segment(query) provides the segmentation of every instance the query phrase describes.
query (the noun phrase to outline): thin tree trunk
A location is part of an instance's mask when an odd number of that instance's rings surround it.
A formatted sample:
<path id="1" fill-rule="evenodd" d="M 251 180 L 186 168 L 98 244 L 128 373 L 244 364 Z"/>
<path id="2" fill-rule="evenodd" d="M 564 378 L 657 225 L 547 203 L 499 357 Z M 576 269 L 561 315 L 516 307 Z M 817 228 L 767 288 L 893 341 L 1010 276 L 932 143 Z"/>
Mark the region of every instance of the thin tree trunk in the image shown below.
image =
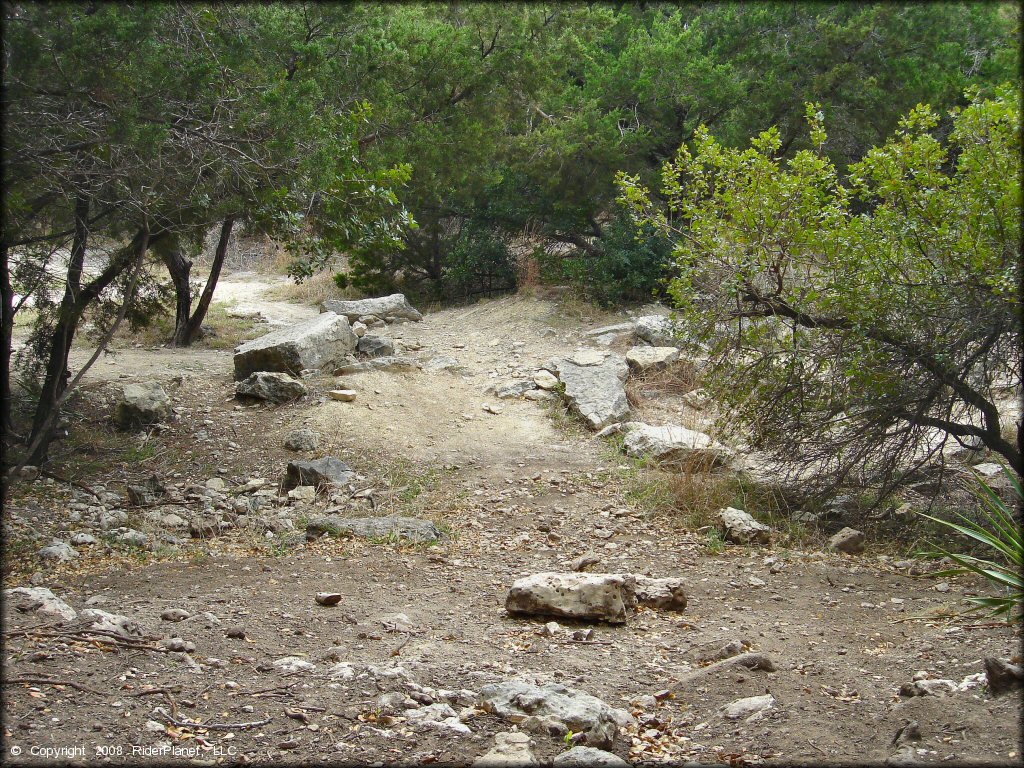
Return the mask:
<path id="1" fill-rule="evenodd" d="M 0 254 L 0 297 L 2 297 L 2 324 L 0 324 L 0 344 L 2 344 L 2 360 L 0 360 L 0 442 L 5 442 L 12 427 L 12 405 L 10 381 L 14 314 L 13 289 L 11 284 L 8 259 L 10 250 L 4 245 Z"/>
<path id="2" fill-rule="evenodd" d="M 207 281 L 194 313 L 182 325 L 177 325 L 173 342 L 174 346 L 189 346 L 197 337 L 209 308 L 222 268 L 226 255 L 232 231 L 236 217 L 232 215 L 224 219 L 214 258 Z"/>
<path id="3" fill-rule="evenodd" d="M 179 333 L 181 328 L 186 325 L 190 317 L 192 300 L 190 282 L 190 274 L 192 266 L 191 260 L 187 258 L 179 243 L 178 238 L 174 237 L 168 245 L 160 249 L 162 259 L 170 275 L 175 292 L 175 336 Z"/>
<path id="4" fill-rule="evenodd" d="M 0 254 L 0 296 L 2 296 L 2 325 L 0 325 L 0 343 L 2 343 L 2 360 L 0 360 L 0 449 L 2 456 L 0 463 L 0 508 L 5 508 L 8 488 L 7 463 L 11 454 L 12 434 L 12 401 L 10 384 L 13 324 L 14 317 L 13 308 L 13 291 L 11 286 L 8 260 L 9 249 L 4 245 Z"/>
<path id="5" fill-rule="evenodd" d="M 36 438 L 47 416 L 64 390 L 69 379 L 68 360 L 81 311 L 77 310 L 88 237 L 88 220 L 89 200 L 80 196 L 75 205 L 75 232 L 67 272 L 65 292 L 58 311 L 58 319 L 51 336 L 51 345 L 42 388 L 33 421 L 30 442 Z"/>

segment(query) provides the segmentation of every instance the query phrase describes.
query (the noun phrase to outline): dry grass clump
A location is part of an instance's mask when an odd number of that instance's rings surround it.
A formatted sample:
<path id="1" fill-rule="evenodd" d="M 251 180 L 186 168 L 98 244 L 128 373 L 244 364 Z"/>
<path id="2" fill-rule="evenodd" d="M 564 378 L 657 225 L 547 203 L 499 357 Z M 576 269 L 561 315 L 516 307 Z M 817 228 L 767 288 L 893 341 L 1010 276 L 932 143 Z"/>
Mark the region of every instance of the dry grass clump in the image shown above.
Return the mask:
<path id="1" fill-rule="evenodd" d="M 266 332 L 266 327 L 248 317 L 237 317 L 228 313 L 235 302 L 224 302 L 214 301 L 210 305 L 202 324 L 204 332 L 191 346 L 196 349 L 215 349 L 222 350 L 233 349 L 241 343 L 256 338 Z M 142 344 L 144 346 L 157 346 L 169 343 L 174 333 L 174 318 L 172 314 L 163 313 L 152 318 L 147 325 L 133 332 L 123 327 L 115 337 L 114 341 Z"/>
<path id="2" fill-rule="evenodd" d="M 626 395 L 631 407 L 640 407 L 648 398 L 680 397 L 692 391 L 700 386 L 700 377 L 696 366 L 692 361 L 680 359 L 660 370 L 631 375 L 626 384 Z"/>
<path id="3" fill-rule="evenodd" d="M 360 297 L 360 293 L 352 288 L 340 289 L 334 279 L 334 273 L 326 269 L 299 283 L 291 281 L 269 289 L 265 293 L 266 299 L 288 301 L 293 303 L 312 304 L 317 305 L 328 299 L 351 299 Z"/>

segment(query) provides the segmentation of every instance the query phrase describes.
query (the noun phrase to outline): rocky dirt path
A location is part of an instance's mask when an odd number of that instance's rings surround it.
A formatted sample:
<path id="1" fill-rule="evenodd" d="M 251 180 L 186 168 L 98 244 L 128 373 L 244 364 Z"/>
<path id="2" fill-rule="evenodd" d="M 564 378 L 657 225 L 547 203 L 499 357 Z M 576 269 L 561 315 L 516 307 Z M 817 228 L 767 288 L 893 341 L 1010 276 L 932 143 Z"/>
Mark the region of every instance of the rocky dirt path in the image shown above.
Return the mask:
<path id="1" fill-rule="evenodd" d="M 139 635 L 84 636 L 39 614 L 8 611 L 6 617 L 4 749 L 34 763 L 59 754 L 39 749 L 83 748 L 83 762 L 330 762 L 373 765 L 469 764 L 500 744 L 517 759 L 552 760 L 577 743 L 570 733 L 551 733 L 477 707 L 482 687 L 524 676 L 585 692 L 634 717 L 610 751 L 632 762 L 824 763 L 977 761 L 995 764 L 1019 761 L 1020 700 L 1016 693 L 994 698 L 978 681 L 983 656 L 1015 657 L 1020 631 L 991 623 L 943 618 L 976 583 L 912 578 L 907 564 L 873 553 L 852 557 L 779 547 L 731 547 L 712 553 L 704 537 L 651 514 L 638 498 L 632 466 L 607 443 L 565 420 L 556 405 L 495 397 L 493 389 L 587 343 L 583 325 L 548 302 L 520 296 L 429 314 L 420 322 L 390 328 L 396 348 L 423 361 L 422 371 L 357 373 L 340 382 L 358 393 L 354 402 L 335 402 L 324 395 L 340 383 L 328 375 L 309 378 L 307 399 L 275 408 L 239 405 L 233 398 L 230 352 L 131 350 L 114 355 L 90 372 L 100 406 L 112 381 L 153 378 L 167 383 L 179 413 L 169 429 L 144 441 L 153 454 L 107 480 L 102 491 L 116 494 L 155 471 L 182 492 L 180 510 L 208 498 L 231 505 L 227 489 L 258 476 L 276 482 L 292 453 L 281 447 L 286 434 L 303 425 L 323 436 L 315 455 L 334 455 L 356 468 L 356 497 L 282 504 L 265 530 L 236 526 L 199 546 L 167 546 L 117 556 L 97 544 L 69 563 L 23 572 L 11 586 L 49 587 L 79 611 L 90 607 L 128 616 L 139 624 Z M 584 554 L 594 561 L 591 570 L 684 578 L 689 604 L 683 613 L 639 609 L 623 626 L 511 616 L 503 608 L 511 581 L 541 571 L 566 571 Z M 450 535 L 434 546 L 325 537 L 308 543 L 288 530 L 333 507 L 364 515 L 390 513 L 430 518 Z M 5 524 L 20 535 L 31 526 L 67 539 L 116 506 L 49 480 L 23 499 Z M 223 284 L 266 317 L 296 318 L 312 309 L 259 298 L 263 282 L 244 277 Z M 917 672 L 920 679 L 951 679 L 958 688 L 934 685 L 935 695 L 899 696 Z M 338 606 L 316 605 L 317 592 L 340 593 Z M 523 730 L 527 744 L 499 734 Z M 770 661 L 748 669 L 751 652 Z M 725 707 L 745 698 L 743 716 Z"/>

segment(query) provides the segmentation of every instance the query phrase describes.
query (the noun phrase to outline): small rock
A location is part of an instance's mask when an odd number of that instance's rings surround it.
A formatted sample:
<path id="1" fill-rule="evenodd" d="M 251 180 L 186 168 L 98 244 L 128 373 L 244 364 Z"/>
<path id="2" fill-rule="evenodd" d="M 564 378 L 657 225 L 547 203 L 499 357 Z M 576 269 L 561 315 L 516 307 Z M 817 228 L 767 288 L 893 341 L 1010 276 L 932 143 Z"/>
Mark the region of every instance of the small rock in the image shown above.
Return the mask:
<path id="1" fill-rule="evenodd" d="M 144 729 L 148 732 L 153 733 L 165 733 L 165 726 L 161 723 L 157 721 L 152 720 L 148 720 L 144 725 Z"/>
<path id="2" fill-rule="evenodd" d="M 848 554 L 857 554 L 863 552 L 865 543 L 865 535 L 860 531 L 849 527 L 845 527 L 830 538 L 828 546 L 832 550 Z"/>
<path id="3" fill-rule="evenodd" d="M 316 487 L 309 485 L 300 485 L 288 491 L 287 497 L 292 500 L 305 501 L 314 501 L 316 498 Z"/>
<path id="4" fill-rule="evenodd" d="M 297 428 L 289 433 L 286 437 L 283 444 L 286 449 L 297 451 L 311 451 L 316 450 L 319 446 L 321 441 L 321 437 L 320 433 L 308 428 Z"/>
<path id="5" fill-rule="evenodd" d="M 536 389 L 535 383 L 531 380 L 519 380 L 510 382 L 495 389 L 494 396 L 500 399 L 512 399 L 522 397 L 527 393 Z"/>
<path id="6" fill-rule="evenodd" d="M 526 768 L 530 766 L 536 766 L 540 764 L 530 749 L 531 740 L 528 735 L 518 732 L 502 732 L 495 734 L 495 743 L 489 751 L 474 761 L 473 768 Z"/>
<path id="7" fill-rule="evenodd" d="M 45 616 L 59 617 L 66 621 L 74 621 L 77 617 L 76 611 L 67 603 L 58 597 L 49 589 L 42 587 L 18 587 L 3 591 L 5 602 L 19 612 L 26 613 L 32 612 Z"/>
<path id="8" fill-rule="evenodd" d="M 283 403 L 296 400 L 304 396 L 307 392 L 306 386 L 300 381 L 287 373 L 279 372 L 257 371 L 238 383 L 235 388 L 236 396 L 253 398 L 275 403 Z"/>
<path id="9" fill-rule="evenodd" d="M 302 672 L 310 672 L 316 669 L 314 664 L 296 656 L 289 656 L 277 660 L 273 662 L 273 666 L 279 671 L 285 674 L 296 674 Z"/>
<path id="10" fill-rule="evenodd" d="M 679 350 L 670 346 L 637 346 L 629 350 L 626 354 L 626 361 L 632 371 L 639 373 L 661 370 L 667 367 L 679 358 Z"/>
<path id="11" fill-rule="evenodd" d="M 771 694 L 745 698 L 734 701 L 722 707 L 721 711 L 724 717 L 730 720 L 745 719 L 750 720 L 757 719 L 765 712 L 774 706 L 775 700 Z"/>
<path id="12" fill-rule="evenodd" d="M 579 619 L 602 620 L 614 623 L 625 623 L 630 591 L 625 587 L 625 579 L 622 575 L 544 572 L 516 580 L 510 589 L 506 599 L 506 610 L 511 614 L 532 614 L 562 616 Z"/>
<path id="13" fill-rule="evenodd" d="M 284 490 L 290 490 L 300 485 L 308 485 L 317 487 L 330 485 L 343 486 L 351 480 L 353 473 L 348 465 L 334 457 L 325 457 L 320 459 L 309 461 L 296 460 L 288 462 L 284 485 Z"/>
<path id="14" fill-rule="evenodd" d="M 167 608 L 160 614 L 160 618 L 165 621 L 178 622 L 190 618 L 191 614 L 186 610 L 179 608 Z"/>
<path id="15" fill-rule="evenodd" d="M 125 637 L 139 637 L 143 635 L 142 627 L 134 620 L 122 615 L 113 614 L 97 609 L 90 608 L 81 611 L 80 616 L 83 620 L 90 622 L 89 628 L 113 632 Z"/>
<path id="16" fill-rule="evenodd" d="M 246 639 L 246 634 L 244 628 L 238 627 L 230 627 L 225 632 L 225 637 L 233 639 Z"/>
<path id="17" fill-rule="evenodd" d="M 651 315 L 638 318 L 634 321 L 634 331 L 639 338 L 655 346 L 671 346 L 675 340 L 675 325 L 670 318 L 658 315 Z"/>
<path id="18" fill-rule="evenodd" d="M 114 415 L 114 422 L 122 430 L 136 429 L 158 423 L 169 416 L 171 405 L 169 397 L 162 387 L 156 381 L 142 384 L 130 384 L 124 387 L 122 398 L 117 404 Z"/>
<path id="19" fill-rule="evenodd" d="M 72 535 L 70 539 L 70 544 L 77 546 L 91 546 L 97 544 L 98 540 L 90 534 L 83 532 L 79 532 Z"/>
<path id="20" fill-rule="evenodd" d="M 588 552 L 570 561 L 567 565 L 571 570 L 579 572 L 592 570 L 593 568 L 601 563 L 601 557 L 592 551 Z"/>
<path id="21" fill-rule="evenodd" d="M 957 691 L 957 683 L 949 679 L 917 679 L 910 683 L 906 683 L 899 689 L 899 696 L 910 697 L 931 695 L 938 696 Z"/>
<path id="22" fill-rule="evenodd" d="M 357 352 L 371 358 L 387 357 L 394 356 L 395 350 L 393 342 L 385 337 L 371 334 L 364 334 L 360 339 L 357 346 Z"/>
<path id="23" fill-rule="evenodd" d="M 224 492 L 227 486 L 225 480 L 220 477 L 214 477 L 209 479 L 205 483 L 205 487 L 210 490 L 220 493 Z"/>
<path id="24" fill-rule="evenodd" d="M 194 642 L 186 641 L 179 637 L 173 637 L 162 641 L 162 645 L 170 651 L 175 652 L 193 653 L 196 649 Z"/>
<path id="25" fill-rule="evenodd" d="M 577 746 L 559 754 L 554 759 L 552 765 L 556 768 L 630 768 L 630 764 L 613 753 L 587 746 Z"/>
<path id="26" fill-rule="evenodd" d="M 355 678 L 355 668 L 351 663 L 345 662 L 339 662 L 328 668 L 327 673 L 329 677 L 338 680 L 351 680 Z"/>
<path id="27" fill-rule="evenodd" d="M 541 389 L 549 391 L 555 389 L 558 385 L 559 381 L 558 378 L 548 371 L 542 370 L 536 373 L 533 378 L 534 384 Z"/>
<path id="28" fill-rule="evenodd" d="M 1024 670 L 1021 666 L 1013 664 L 1008 661 L 994 657 L 986 657 L 983 661 L 988 686 L 993 695 L 997 696 L 1010 690 L 1024 686 Z"/>
<path id="29" fill-rule="evenodd" d="M 350 402 L 354 401 L 356 397 L 356 392 L 353 390 L 346 389 L 342 390 L 331 390 L 326 394 L 333 400 L 344 402 Z"/>
<path id="30" fill-rule="evenodd" d="M 541 635 L 547 637 L 553 637 L 560 632 L 561 626 L 556 622 L 552 621 L 546 623 L 541 631 Z"/>
<path id="31" fill-rule="evenodd" d="M 341 601 L 342 597 L 341 593 L 325 592 L 318 592 L 315 596 L 315 601 L 318 605 L 325 606 L 335 606 Z"/>
<path id="32" fill-rule="evenodd" d="M 144 533 L 134 529 L 128 529 L 117 534 L 118 541 L 124 544 L 140 548 L 148 548 L 150 544 L 150 537 Z"/>
<path id="33" fill-rule="evenodd" d="M 744 544 L 769 544 L 771 529 L 767 526 L 758 522 L 750 515 L 744 511 L 732 507 L 728 507 L 720 512 L 720 519 L 726 539 L 735 543 Z"/>
<path id="34" fill-rule="evenodd" d="M 528 679 L 517 679 L 483 686 L 480 691 L 481 705 L 486 711 L 503 718 L 522 723 L 524 718 L 532 716 L 541 721 L 537 724 L 550 731 L 552 725 L 558 730 L 570 731 L 583 734 L 588 746 L 604 749 L 613 747 L 620 728 L 637 722 L 627 711 L 611 707 L 600 699 L 557 683 L 536 684 Z"/>
<path id="35" fill-rule="evenodd" d="M 278 330 L 257 339 L 244 343 L 237 348 L 233 357 L 235 380 L 242 380 L 256 372 L 282 372 L 295 373 L 305 369 L 318 369 L 325 370 L 341 362 L 347 354 L 355 351 L 358 340 L 351 328 L 347 319 L 328 311 L 315 317 Z"/>
<path id="36" fill-rule="evenodd" d="M 31 482 L 37 479 L 40 475 L 40 471 L 38 467 L 30 465 L 24 465 L 20 470 L 18 474 L 19 478 L 27 482 Z"/>
<path id="37" fill-rule="evenodd" d="M 65 542 L 55 541 L 53 543 L 39 550 L 37 554 L 41 558 L 45 560 L 53 560 L 60 563 L 79 557 L 79 553 L 69 544 Z"/>

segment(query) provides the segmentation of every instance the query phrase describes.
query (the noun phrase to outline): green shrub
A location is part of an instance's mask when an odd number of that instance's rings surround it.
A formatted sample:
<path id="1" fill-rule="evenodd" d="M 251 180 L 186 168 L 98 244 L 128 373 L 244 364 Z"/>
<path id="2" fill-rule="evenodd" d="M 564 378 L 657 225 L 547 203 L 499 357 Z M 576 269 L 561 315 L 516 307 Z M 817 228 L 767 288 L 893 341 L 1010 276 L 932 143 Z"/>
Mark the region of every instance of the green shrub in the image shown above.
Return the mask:
<path id="1" fill-rule="evenodd" d="M 624 214 L 618 213 L 605 228 L 596 253 L 581 251 L 571 256 L 549 256 L 542 268 L 548 279 L 565 280 L 579 289 L 588 298 L 605 307 L 630 302 L 647 300 L 661 293 L 670 262 L 672 246 L 668 238 L 655 232 L 650 225 L 634 226 Z"/>

